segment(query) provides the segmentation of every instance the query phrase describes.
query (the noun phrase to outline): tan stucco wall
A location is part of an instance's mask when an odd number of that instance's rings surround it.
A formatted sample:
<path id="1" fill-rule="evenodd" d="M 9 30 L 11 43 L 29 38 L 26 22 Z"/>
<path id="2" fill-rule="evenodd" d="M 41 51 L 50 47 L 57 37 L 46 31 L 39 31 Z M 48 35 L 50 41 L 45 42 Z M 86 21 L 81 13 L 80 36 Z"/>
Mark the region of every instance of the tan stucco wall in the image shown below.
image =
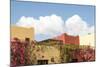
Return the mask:
<path id="1" fill-rule="evenodd" d="M 89 45 L 95 47 L 95 34 L 90 34 L 88 35 L 80 36 L 80 45 Z"/>
<path id="2" fill-rule="evenodd" d="M 22 40 L 25 40 L 25 38 L 30 38 L 30 40 L 33 40 L 34 38 L 34 32 L 33 28 L 27 28 L 15 26 L 11 26 L 11 38 L 17 37 L 18 38 Z"/>
<path id="3" fill-rule="evenodd" d="M 48 46 L 42 45 L 38 46 L 35 46 L 34 50 L 35 49 L 33 52 L 33 55 L 34 53 L 36 57 L 36 63 L 37 65 L 37 60 L 48 60 L 48 64 L 60 63 L 61 62 L 60 58 L 61 60 L 60 55 L 60 51 L 57 47 L 53 46 Z M 51 58 L 55 58 L 54 59 L 55 62 L 51 62 Z M 34 55 L 33 56 L 33 58 L 31 53 L 31 55 L 31 60 L 34 60 Z M 37 49 L 40 49 L 38 52 Z M 43 56 L 45 57 L 42 57 Z"/>
<path id="4" fill-rule="evenodd" d="M 39 55 L 38 54 L 37 52 L 37 56 L 39 56 L 41 56 L 36 59 L 42 59 L 40 60 L 45 59 L 47 59 L 49 64 L 56 63 L 60 63 L 60 50 L 59 50 L 56 48 L 52 46 L 46 46 L 47 49 L 43 52 L 40 51 L 39 53 L 41 54 Z M 53 57 L 55 62 L 51 62 L 51 58 Z M 41 58 L 41 57 L 43 54 L 44 58 Z M 48 47 L 49 47 L 49 48 L 48 49 Z"/>

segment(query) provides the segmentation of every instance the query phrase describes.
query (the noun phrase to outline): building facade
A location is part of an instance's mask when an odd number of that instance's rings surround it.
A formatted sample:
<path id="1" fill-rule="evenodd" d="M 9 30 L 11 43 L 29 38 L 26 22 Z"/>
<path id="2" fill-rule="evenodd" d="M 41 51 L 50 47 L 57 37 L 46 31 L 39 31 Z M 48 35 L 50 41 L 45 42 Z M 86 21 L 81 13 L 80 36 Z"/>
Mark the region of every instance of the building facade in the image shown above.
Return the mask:
<path id="1" fill-rule="evenodd" d="M 80 45 L 88 45 L 94 47 L 95 47 L 95 34 L 90 34 L 86 35 L 80 36 Z"/>
<path id="2" fill-rule="evenodd" d="M 11 39 L 16 38 L 17 38 L 21 40 L 25 40 L 27 38 L 31 40 L 34 40 L 34 29 L 32 28 L 27 28 L 16 26 L 11 26 Z"/>
<path id="3" fill-rule="evenodd" d="M 46 40 L 35 43 L 36 44 L 34 50 L 35 48 L 35 53 L 34 51 L 36 58 L 36 64 L 40 64 L 38 65 L 45 64 L 56 64 L 61 63 L 61 53 L 60 48 L 63 43 L 62 42 L 58 40 L 57 40 L 50 39 Z M 30 58 L 33 59 L 34 61 L 34 58 Z"/>
<path id="4" fill-rule="evenodd" d="M 79 40 L 79 36 L 72 36 L 68 35 L 65 33 L 62 34 L 56 37 L 54 37 L 54 39 L 63 41 L 63 44 L 68 44 L 79 45 L 80 44 Z"/>

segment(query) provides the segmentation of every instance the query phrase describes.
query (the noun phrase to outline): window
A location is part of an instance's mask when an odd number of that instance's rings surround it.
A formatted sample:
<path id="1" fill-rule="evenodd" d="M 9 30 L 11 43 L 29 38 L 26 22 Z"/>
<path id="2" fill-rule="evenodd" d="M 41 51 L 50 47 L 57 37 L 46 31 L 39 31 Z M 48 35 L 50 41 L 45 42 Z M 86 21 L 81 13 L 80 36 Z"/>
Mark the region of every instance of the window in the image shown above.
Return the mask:
<path id="1" fill-rule="evenodd" d="M 37 61 L 38 65 L 48 64 L 48 60 L 39 60 Z"/>

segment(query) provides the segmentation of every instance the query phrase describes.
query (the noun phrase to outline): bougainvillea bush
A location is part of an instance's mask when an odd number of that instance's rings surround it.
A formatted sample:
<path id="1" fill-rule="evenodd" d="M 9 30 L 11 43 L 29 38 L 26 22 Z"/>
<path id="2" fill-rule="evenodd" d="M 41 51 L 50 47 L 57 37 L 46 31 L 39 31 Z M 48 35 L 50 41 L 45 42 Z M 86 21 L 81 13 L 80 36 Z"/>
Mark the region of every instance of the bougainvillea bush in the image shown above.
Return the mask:
<path id="1" fill-rule="evenodd" d="M 21 66 L 32 65 L 36 65 L 37 63 L 37 58 L 36 53 L 41 52 L 43 52 L 51 49 L 45 49 L 49 46 L 51 46 L 46 44 L 44 45 L 38 45 L 40 44 L 33 42 L 35 41 L 29 41 L 27 40 L 23 41 L 17 38 L 13 38 L 11 41 L 11 67 Z M 95 61 L 95 49 L 92 48 L 88 46 L 82 47 L 84 46 L 80 46 L 70 45 L 65 44 L 63 45 L 56 45 L 56 47 L 59 47 L 60 53 L 60 59 L 61 57 L 60 61 L 61 59 L 60 63 L 69 63 L 78 62 L 82 62 Z M 54 47 L 54 45 L 50 45 L 53 47 Z M 53 59 L 55 59 L 54 57 Z"/>
<path id="2" fill-rule="evenodd" d="M 30 51 L 31 52 L 30 50 L 33 48 L 30 49 L 30 48 L 33 43 L 32 43 L 25 41 L 21 41 L 20 39 L 16 38 L 15 38 L 11 40 L 11 65 L 12 67 L 15 66 L 20 66 L 27 65 L 31 64 L 30 59 L 30 53 L 31 55 Z M 30 44 L 31 44 L 31 45 L 30 46 Z"/>

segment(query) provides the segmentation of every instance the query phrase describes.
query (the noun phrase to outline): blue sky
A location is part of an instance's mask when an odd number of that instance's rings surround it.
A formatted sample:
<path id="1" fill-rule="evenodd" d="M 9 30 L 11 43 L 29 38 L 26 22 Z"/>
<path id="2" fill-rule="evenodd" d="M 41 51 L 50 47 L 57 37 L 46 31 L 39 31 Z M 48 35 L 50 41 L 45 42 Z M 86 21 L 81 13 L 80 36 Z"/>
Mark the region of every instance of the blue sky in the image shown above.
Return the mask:
<path id="1" fill-rule="evenodd" d="M 53 14 L 59 16 L 63 19 L 64 23 L 69 17 L 71 17 L 76 14 L 77 15 L 79 15 L 82 19 L 83 20 L 87 22 L 87 24 L 91 25 L 89 26 L 94 26 L 95 20 L 95 6 L 85 5 L 81 5 L 67 4 L 61 4 L 47 3 L 32 2 L 26 2 L 22 1 L 24 2 L 19 1 L 11 0 L 11 24 L 15 24 L 19 21 L 22 16 L 29 17 L 34 17 L 35 19 L 39 19 L 40 16 L 49 16 Z M 51 35 L 49 35 L 37 34 L 35 37 L 36 40 L 42 40 L 47 39 L 51 37 Z"/>
<path id="2" fill-rule="evenodd" d="M 77 14 L 82 17 L 82 19 L 89 23 L 91 25 L 93 25 L 95 22 L 95 6 L 83 5 L 74 5 L 70 4 L 72 5 L 68 4 L 69 5 L 65 4 L 58 4 L 44 3 L 40 3 L 34 2 L 36 3 L 30 2 L 25 2 L 15 1 L 11 1 L 11 24 L 15 24 L 22 16 L 27 16 L 34 17 L 38 19 L 39 16 L 48 16 L 52 14 L 57 14 L 55 15 L 61 16 L 64 21 L 68 18 L 75 14 Z"/>

